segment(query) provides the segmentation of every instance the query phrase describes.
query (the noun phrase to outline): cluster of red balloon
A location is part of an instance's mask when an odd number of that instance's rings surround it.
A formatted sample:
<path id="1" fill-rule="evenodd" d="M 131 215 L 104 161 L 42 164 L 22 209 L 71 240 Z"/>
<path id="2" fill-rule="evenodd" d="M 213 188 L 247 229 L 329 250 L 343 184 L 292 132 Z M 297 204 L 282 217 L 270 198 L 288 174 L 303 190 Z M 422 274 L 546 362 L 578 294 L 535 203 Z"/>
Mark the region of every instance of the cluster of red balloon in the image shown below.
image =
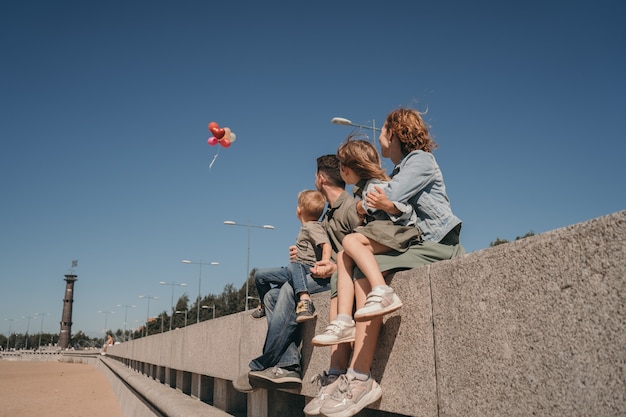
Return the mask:
<path id="1" fill-rule="evenodd" d="M 208 145 L 214 146 L 219 143 L 222 147 L 227 148 L 236 140 L 236 136 L 229 127 L 222 128 L 215 122 L 210 122 L 208 125 L 208 130 L 214 135 L 208 139 Z"/>

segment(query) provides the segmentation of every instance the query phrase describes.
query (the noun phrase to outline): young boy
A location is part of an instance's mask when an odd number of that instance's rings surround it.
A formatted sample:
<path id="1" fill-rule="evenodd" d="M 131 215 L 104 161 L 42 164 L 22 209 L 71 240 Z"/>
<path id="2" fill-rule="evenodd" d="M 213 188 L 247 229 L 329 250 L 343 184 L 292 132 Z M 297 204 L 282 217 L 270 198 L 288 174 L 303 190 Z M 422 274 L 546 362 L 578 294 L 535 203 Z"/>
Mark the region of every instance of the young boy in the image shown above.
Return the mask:
<path id="1" fill-rule="evenodd" d="M 260 303 L 258 309 L 251 314 L 253 318 L 260 318 L 266 316 L 262 301 L 266 293 L 271 289 L 272 285 L 281 286 L 286 282 L 290 283 L 299 301 L 296 308 L 296 322 L 302 322 L 311 319 L 316 315 L 315 308 L 311 300 L 306 283 L 306 277 L 317 261 L 330 261 L 332 249 L 327 232 L 319 220 L 323 213 L 326 201 L 322 193 L 316 190 L 306 190 L 299 193 L 296 214 L 301 223 L 301 227 L 296 239 L 297 254 L 294 260 L 286 267 L 282 267 L 274 274 L 255 274 L 255 284 L 259 295 Z"/>

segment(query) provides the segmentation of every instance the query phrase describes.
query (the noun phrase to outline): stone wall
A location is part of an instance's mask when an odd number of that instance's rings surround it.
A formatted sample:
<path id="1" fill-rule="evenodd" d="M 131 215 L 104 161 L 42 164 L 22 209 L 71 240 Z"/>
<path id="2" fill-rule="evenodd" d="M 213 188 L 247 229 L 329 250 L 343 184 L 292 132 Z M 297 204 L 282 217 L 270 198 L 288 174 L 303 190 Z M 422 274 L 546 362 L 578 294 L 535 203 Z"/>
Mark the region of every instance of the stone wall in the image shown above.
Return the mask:
<path id="1" fill-rule="evenodd" d="M 520 416 L 539 415 L 580 416 L 626 416 L 626 210 L 593 220 L 469 254 L 457 259 L 398 273 L 390 281 L 404 303 L 403 309 L 386 317 L 371 373 L 383 387 L 383 398 L 371 408 L 408 416 Z M 328 294 L 319 294 L 313 297 L 319 313 L 318 319 L 302 324 L 304 383 L 301 390 L 282 393 L 259 391 L 246 395 L 235 392 L 229 382 L 247 370 L 248 361 L 261 353 L 266 325 L 263 320 L 253 320 L 244 312 L 110 347 L 108 355 L 153 379 L 229 412 L 248 410 L 248 416 L 274 416 L 277 408 L 285 415 L 299 415 L 306 400 L 318 392 L 309 379 L 328 367 L 330 347 L 314 348 L 307 342 L 327 325 Z"/>

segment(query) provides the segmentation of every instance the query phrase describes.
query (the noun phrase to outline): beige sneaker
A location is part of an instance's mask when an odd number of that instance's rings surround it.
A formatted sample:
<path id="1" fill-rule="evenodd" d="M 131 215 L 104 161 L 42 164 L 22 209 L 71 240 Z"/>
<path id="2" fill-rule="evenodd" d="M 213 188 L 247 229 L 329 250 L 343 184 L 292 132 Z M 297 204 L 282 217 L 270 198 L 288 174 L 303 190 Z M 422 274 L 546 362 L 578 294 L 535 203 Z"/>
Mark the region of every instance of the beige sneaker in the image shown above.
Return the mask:
<path id="1" fill-rule="evenodd" d="M 303 408 L 304 414 L 311 416 L 316 416 L 320 414 L 320 409 L 324 402 L 334 391 L 338 384 L 339 378 L 337 375 L 328 375 L 325 370 L 322 374 L 319 374 L 312 378 L 311 382 L 316 383 L 320 387 L 317 395 Z"/>
<path id="2" fill-rule="evenodd" d="M 356 311 L 354 317 L 355 321 L 366 321 L 378 316 L 388 314 L 401 308 L 403 304 L 399 297 L 395 294 L 394 290 L 389 287 L 386 290 L 382 288 L 377 288 L 371 291 L 367 296 L 364 306 Z"/>
<path id="3" fill-rule="evenodd" d="M 321 414 L 328 417 L 348 417 L 353 416 L 364 408 L 380 399 L 382 395 L 382 389 L 372 377 L 364 382 L 345 375 L 341 375 L 338 380 L 338 385 L 330 397 L 325 401 L 320 410 Z"/>
<path id="4" fill-rule="evenodd" d="M 334 320 L 328 325 L 323 333 L 315 336 L 312 340 L 312 344 L 315 346 L 328 346 L 348 342 L 353 342 L 355 339 L 355 333 L 356 329 L 354 320 L 349 324 L 338 320 Z"/>

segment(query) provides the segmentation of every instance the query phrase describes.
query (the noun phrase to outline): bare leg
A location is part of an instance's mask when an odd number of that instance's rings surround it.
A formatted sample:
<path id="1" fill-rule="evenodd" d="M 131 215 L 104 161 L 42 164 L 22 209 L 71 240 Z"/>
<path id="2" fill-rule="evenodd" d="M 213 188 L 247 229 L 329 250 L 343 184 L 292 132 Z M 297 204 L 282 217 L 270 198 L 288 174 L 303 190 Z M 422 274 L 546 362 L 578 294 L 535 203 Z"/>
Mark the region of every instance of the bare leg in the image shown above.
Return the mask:
<path id="1" fill-rule="evenodd" d="M 385 281 L 373 254 L 386 252 L 390 249 L 376 242 L 370 240 L 360 233 L 353 233 L 346 236 L 343 241 L 344 251 L 359 267 L 371 285 L 372 288 L 377 286 L 386 285 Z"/>
<path id="2" fill-rule="evenodd" d="M 331 348 L 331 354 L 330 367 L 336 369 L 343 370 L 347 369 L 349 362 L 352 349 L 352 343 L 340 343 L 342 344 L 332 345 Z M 337 315 L 338 297 L 334 297 L 330 299 L 329 314 L 329 323 L 336 319 Z"/>
<path id="3" fill-rule="evenodd" d="M 351 344 L 354 339 L 354 333 L 355 327 L 353 319 L 354 299 L 354 286 L 351 275 L 354 267 L 353 261 L 342 251 L 337 255 L 337 295 L 336 300 L 331 300 L 331 314 L 329 314 L 331 321 L 323 333 L 315 336 L 312 340 L 312 344 L 316 346 L 323 346 L 343 344 L 348 346 L 340 346 L 331 350 L 331 362 L 334 355 L 338 364 L 342 365 L 341 369 L 347 369 L 342 366 L 348 362 L 351 351 Z M 340 352 L 335 355 L 336 351 Z"/>
<path id="4" fill-rule="evenodd" d="M 359 372 L 366 373 L 370 372 L 371 367 L 382 325 L 382 317 L 378 317 L 369 321 L 359 322 L 356 323 L 356 332 L 354 346 L 354 350 L 350 366 L 352 368 Z M 371 287 L 367 279 L 359 279 L 354 282 L 357 309 L 363 306 L 368 293 L 371 291 Z"/>
<path id="5" fill-rule="evenodd" d="M 354 262 L 344 251 L 340 251 L 337 257 L 338 274 L 337 291 L 338 306 L 337 310 L 338 314 L 344 314 L 352 316 L 354 307 L 354 301 L 355 293 L 354 284 L 352 278 L 352 274 L 354 267 Z"/>

